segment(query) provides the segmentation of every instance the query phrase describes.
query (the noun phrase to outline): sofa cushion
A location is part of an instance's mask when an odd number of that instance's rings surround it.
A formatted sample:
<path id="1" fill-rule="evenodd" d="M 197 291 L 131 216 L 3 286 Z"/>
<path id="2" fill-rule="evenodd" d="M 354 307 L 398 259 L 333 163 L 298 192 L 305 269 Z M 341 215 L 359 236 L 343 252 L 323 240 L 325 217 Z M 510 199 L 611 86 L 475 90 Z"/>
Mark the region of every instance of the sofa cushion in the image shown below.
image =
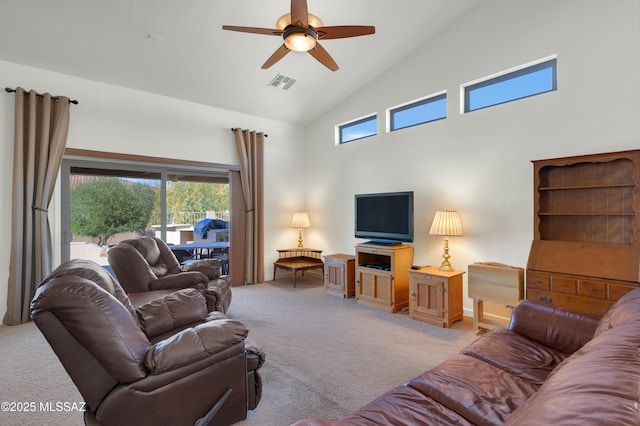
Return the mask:
<path id="1" fill-rule="evenodd" d="M 481 360 L 521 378 L 539 387 L 546 379 L 553 369 L 570 355 L 560 351 L 543 345 L 527 338 L 516 332 L 500 328 L 496 328 L 477 339 L 459 353 L 470 356 Z"/>
<path id="2" fill-rule="evenodd" d="M 412 425 L 451 425 L 468 426 L 473 425 L 456 413 L 443 406 L 414 388 L 407 386 L 399 386 L 389 391 L 366 405 L 356 412 L 331 424 L 335 426 L 352 426 L 391 425 L 407 425 L 410 418 Z"/>
<path id="3" fill-rule="evenodd" d="M 474 357 L 463 355 L 457 355 L 449 359 L 409 381 L 408 385 L 448 408 L 458 413 L 470 422 L 477 425 L 502 425 L 509 415 L 535 393 L 538 387 L 531 383 Z"/>
<path id="4" fill-rule="evenodd" d="M 527 300 L 522 300 L 512 312 L 509 329 L 517 332 L 526 337 L 546 346 L 571 354 L 580 348 L 592 338 L 600 319 L 597 317 L 550 306 L 540 304 Z"/>
<path id="5" fill-rule="evenodd" d="M 525 425 L 555 424 L 570 425 L 637 425 L 640 418 L 638 407 L 640 399 L 639 383 L 640 379 L 640 358 L 637 353 L 640 346 L 640 329 L 637 324 L 632 323 L 618 326 L 603 333 L 593 339 L 554 370 L 540 389 L 532 398 L 509 417 L 507 424 L 520 426 Z"/>

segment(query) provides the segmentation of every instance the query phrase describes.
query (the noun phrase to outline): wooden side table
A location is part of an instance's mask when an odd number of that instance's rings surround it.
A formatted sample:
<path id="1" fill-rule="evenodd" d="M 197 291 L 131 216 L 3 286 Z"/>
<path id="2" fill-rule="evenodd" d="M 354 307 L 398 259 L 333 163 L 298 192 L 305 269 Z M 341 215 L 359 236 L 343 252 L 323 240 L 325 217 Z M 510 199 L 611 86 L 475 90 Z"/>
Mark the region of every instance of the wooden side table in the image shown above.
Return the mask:
<path id="1" fill-rule="evenodd" d="M 462 284 L 462 276 L 465 271 L 441 271 L 436 267 L 429 266 L 414 270 L 409 270 L 410 279 L 409 296 L 409 316 L 414 319 L 447 328 L 451 326 L 453 322 L 463 319 Z"/>
<path id="2" fill-rule="evenodd" d="M 295 289 L 296 283 L 296 274 L 299 270 L 303 276 L 305 270 L 316 269 L 324 269 L 324 265 L 321 256 L 322 250 L 303 248 L 295 248 L 291 249 L 283 249 L 277 250 L 279 254 L 279 258 L 274 263 L 273 281 L 276 277 L 276 270 L 279 268 L 291 271 L 293 274 L 293 286 Z"/>
<path id="3" fill-rule="evenodd" d="M 324 279 L 325 289 L 328 294 L 334 295 L 345 298 L 349 298 L 355 296 L 355 256 L 344 254 L 333 254 L 324 257 Z"/>
<path id="4" fill-rule="evenodd" d="M 482 329 L 489 330 L 499 326 L 507 326 L 509 321 L 485 318 L 483 310 L 483 300 L 499 304 L 512 308 L 524 297 L 524 269 L 498 263 L 486 263 L 475 263 L 468 266 L 469 275 L 468 280 L 468 296 L 473 299 L 474 329 L 476 334 L 480 334 Z"/>

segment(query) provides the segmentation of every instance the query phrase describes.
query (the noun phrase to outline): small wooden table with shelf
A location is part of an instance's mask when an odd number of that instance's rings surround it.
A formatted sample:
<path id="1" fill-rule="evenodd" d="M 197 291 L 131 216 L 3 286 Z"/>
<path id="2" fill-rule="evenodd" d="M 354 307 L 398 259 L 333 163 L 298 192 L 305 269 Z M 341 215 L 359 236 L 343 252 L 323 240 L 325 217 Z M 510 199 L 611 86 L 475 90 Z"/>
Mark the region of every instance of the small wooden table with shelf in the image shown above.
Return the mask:
<path id="1" fill-rule="evenodd" d="M 429 266 L 414 270 L 409 270 L 410 282 L 409 316 L 413 319 L 425 322 L 446 328 L 450 327 L 454 322 L 463 319 L 462 285 L 462 276 L 465 271 L 441 271 L 436 267 Z"/>
<path id="2" fill-rule="evenodd" d="M 279 258 L 274 264 L 273 281 L 276 277 L 276 270 L 279 268 L 293 272 L 293 287 L 296 288 L 296 274 L 299 270 L 303 276 L 305 270 L 316 269 L 324 269 L 324 264 L 321 258 L 322 250 L 319 250 L 307 248 L 294 248 L 292 249 L 282 249 L 278 250 Z"/>

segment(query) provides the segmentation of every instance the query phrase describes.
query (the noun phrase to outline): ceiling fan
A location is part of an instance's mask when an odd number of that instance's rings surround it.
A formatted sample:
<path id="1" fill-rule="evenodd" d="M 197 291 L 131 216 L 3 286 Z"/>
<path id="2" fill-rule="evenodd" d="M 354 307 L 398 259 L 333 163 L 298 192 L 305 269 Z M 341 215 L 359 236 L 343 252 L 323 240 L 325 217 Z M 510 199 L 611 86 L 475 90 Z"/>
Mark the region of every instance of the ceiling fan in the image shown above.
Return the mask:
<path id="1" fill-rule="evenodd" d="M 317 41 L 321 40 L 338 39 L 374 34 L 375 26 L 323 26 L 322 22 L 317 16 L 308 13 L 307 0 L 291 0 L 290 13 L 281 16 L 276 23 L 276 29 L 224 25 L 222 29 L 226 30 L 266 35 L 281 36 L 284 42 L 262 66 L 263 70 L 269 68 L 281 59 L 291 51 L 307 52 L 330 70 L 336 71 L 339 67 L 331 56 Z"/>

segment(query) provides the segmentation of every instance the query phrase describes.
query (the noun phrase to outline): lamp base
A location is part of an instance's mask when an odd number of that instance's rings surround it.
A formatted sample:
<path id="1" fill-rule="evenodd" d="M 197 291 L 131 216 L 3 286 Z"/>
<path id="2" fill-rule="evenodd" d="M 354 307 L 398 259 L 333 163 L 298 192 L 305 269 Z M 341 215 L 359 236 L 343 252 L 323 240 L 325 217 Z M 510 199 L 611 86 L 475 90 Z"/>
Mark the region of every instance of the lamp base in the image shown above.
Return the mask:
<path id="1" fill-rule="evenodd" d="M 303 246 L 302 229 L 299 229 L 299 235 L 297 248 L 300 249 L 304 248 Z"/>
<path id="2" fill-rule="evenodd" d="M 439 268 L 440 271 L 454 271 L 454 269 L 448 261 L 449 260 L 444 260 Z"/>
<path id="3" fill-rule="evenodd" d="M 439 270 L 444 271 L 454 271 L 454 269 L 449 261 L 450 255 L 449 256 L 448 236 L 446 236 L 445 239 L 444 253 L 442 257 L 444 258 L 444 260 L 441 265 L 439 269 Z"/>

